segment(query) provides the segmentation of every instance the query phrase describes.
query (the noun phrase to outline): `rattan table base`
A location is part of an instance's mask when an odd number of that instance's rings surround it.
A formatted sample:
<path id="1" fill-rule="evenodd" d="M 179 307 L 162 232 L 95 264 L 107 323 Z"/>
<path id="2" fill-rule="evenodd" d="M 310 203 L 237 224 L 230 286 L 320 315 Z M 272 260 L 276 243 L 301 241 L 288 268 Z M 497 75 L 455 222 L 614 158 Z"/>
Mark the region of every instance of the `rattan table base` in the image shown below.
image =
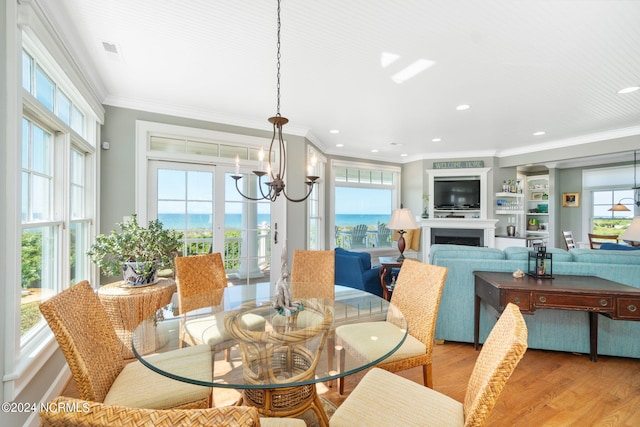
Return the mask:
<path id="1" fill-rule="evenodd" d="M 296 417 L 301 415 L 311 408 L 314 411 L 318 419 L 321 426 L 329 426 L 329 421 L 317 392 L 315 384 L 310 384 L 306 385 L 271 389 L 244 389 L 242 400 L 246 405 L 256 407 L 261 415 L 271 417 Z"/>

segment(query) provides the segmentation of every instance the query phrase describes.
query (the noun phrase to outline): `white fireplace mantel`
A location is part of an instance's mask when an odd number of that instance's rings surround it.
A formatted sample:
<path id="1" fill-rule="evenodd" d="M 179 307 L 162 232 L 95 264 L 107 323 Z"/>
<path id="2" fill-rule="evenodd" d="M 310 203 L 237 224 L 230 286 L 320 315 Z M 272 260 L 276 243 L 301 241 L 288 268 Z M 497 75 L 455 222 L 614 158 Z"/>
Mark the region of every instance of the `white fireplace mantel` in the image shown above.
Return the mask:
<path id="1" fill-rule="evenodd" d="M 495 247 L 495 230 L 498 219 L 459 218 L 434 218 L 432 219 L 422 219 L 417 223 L 422 227 L 421 240 L 421 245 L 423 258 L 423 262 L 428 262 L 431 243 L 431 230 L 439 228 L 454 229 L 480 229 L 484 230 L 484 246 L 491 247 Z"/>

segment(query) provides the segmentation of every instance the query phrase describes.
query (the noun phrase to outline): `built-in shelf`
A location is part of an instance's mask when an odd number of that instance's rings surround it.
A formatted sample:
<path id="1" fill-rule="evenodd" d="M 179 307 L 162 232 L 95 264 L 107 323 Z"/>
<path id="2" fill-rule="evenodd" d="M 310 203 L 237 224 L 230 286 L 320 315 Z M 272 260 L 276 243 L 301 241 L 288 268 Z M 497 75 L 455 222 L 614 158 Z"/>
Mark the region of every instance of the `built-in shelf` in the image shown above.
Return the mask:
<path id="1" fill-rule="evenodd" d="M 501 192 L 497 192 L 496 195 L 496 197 L 506 197 L 523 198 L 525 194 L 521 193 L 517 193 Z"/>
<path id="2" fill-rule="evenodd" d="M 495 214 L 500 215 L 519 215 L 524 214 L 524 211 L 522 210 L 505 210 L 499 209 L 495 211 Z"/>

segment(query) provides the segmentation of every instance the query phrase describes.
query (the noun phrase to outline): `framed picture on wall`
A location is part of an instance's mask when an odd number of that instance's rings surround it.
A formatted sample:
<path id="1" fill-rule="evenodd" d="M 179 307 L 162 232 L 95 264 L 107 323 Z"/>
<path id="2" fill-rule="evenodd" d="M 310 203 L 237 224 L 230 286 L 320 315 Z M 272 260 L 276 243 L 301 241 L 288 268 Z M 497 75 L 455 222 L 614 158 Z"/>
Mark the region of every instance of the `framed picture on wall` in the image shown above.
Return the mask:
<path id="1" fill-rule="evenodd" d="M 580 205 L 580 193 L 578 192 L 566 192 L 562 194 L 562 206 L 565 207 L 579 207 Z"/>

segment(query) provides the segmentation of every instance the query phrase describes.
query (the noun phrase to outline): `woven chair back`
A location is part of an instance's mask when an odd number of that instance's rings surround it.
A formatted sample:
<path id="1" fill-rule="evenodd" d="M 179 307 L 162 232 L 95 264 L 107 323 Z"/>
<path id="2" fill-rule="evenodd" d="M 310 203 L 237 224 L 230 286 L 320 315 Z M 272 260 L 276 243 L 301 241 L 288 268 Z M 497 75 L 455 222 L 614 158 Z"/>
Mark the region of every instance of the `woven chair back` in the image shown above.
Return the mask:
<path id="1" fill-rule="evenodd" d="M 409 333 L 427 346 L 427 353 L 430 353 L 433 347 L 433 338 L 442 292 L 448 271 L 448 268 L 423 263 L 412 259 L 405 259 L 400 270 L 393 292 L 391 301 L 402 313 L 406 319 Z"/>
<path id="2" fill-rule="evenodd" d="M 179 311 L 181 314 L 193 310 L 205 307 L 217 306 L 221 303 L 224 289 L 227 285 L 227 280 L 221 253 L 208 254 L 180 257 L 175 258 L 175 275 L 179 304 Z"/>
<path id="3" fill-rule="evenodd" d="M 291 278 L 293 298 L 321 298 L 335 300 L 335 252 L 330 250 L 295 250 L 293 256 L 293 261 Z"/>
<path id="4" fill-rule="evenodd" d="M 483 425 L 508 379 L 523 356 L 527 348 L 527 338 L 528 334 L 526 325 L 520 310 L 515 304 L 509 303 L 493 328 L 484 344 L 476 362 L 469 381 L 463 404 L 465 422 L 465 426 Z"/>
<path id="5" fill-rule="evenodd" d="M 233 406 L 204 409 L 169 409 L 168 410 L 133 408 L 111 405 L 64 397 L 58 397 L 51 402 L 39 414 L 43 427 L 73 427 L 77 426 L 110 427 L 114 426 L 125 427 L 151 426 L 158 427 L 187 427 L 210 426 L 239 427 L 248 427 L 261 426 L 256 407 L 240 406 Z M 77 410 L 59 410 L 55 408 L 77 408 Z"/>
<path id="6" fill-rule="evenodd" d="M 40 310 L 50 327 L 69 365 L 81 399 L 102 402 L 114 381 L 123 369 L 122 345 L 98 297 L 87 281 L 82 281 L 40 304 Z"/>

